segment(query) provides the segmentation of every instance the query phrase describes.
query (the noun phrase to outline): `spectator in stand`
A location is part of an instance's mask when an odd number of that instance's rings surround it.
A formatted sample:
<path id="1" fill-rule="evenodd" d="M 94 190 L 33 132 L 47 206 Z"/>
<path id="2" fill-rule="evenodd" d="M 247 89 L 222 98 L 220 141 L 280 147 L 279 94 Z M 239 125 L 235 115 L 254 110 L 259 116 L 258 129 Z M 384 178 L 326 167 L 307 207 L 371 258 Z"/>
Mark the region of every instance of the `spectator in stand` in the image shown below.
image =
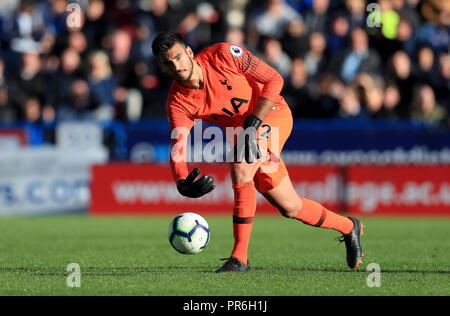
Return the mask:
<path id="1" fill-rule="evenodd" d="M 67 12 L 68 4 L 68 0 L 53 0 L 51 1 L 46 1 L 43 3 L 37 4 L 36 10 L 38 11 L 43 18 L 47 34 L 51 34 L 53 36 L 62 32 L 63 32 L 67 25 L 68 11 Z"/>
<path id="2" fill-rule="evenodd" d="M 4 69 L 5 71 L 4 62 L 1 58 L 0 61 L 0 122 L 14 122 L 17 118 L 17 111 L 10 103 L 8 95 L 8 84 L 4 75 Z"/>
<path id="3" fill-rule="evenodd" d="M 67 42 L 67 47 L 73 49 L 84 59 L 88 56 L 89 49 L 88 42 L 85 35 L 82 32 L 78 31 L 73 31 L 68 35 Z"/>
<path id="4" fill-rule="evenodd" d="M 292 63 L 291 59 L 289 57 L 282 49 L 281 43 L 277 39 L 273 38 L 268 38 L 264 44 L 264 58 L 268 64 L 275 68 L 279 72 L 283 78 L 287 78 L 290 74 Z"/>
<path id="5" fill-rule="evenodd" d="M 324 33 L 326 30 L 326 26 L 328 19 L 328 15 L 327 15 L 330 4 L 330 0 L 313 0 L 312 10 L 307 12 L 305 18 L 305 22 L 307 29 L 309 33 L 316 32 L 320 32 Z"/>
<path id="6" fill-rule="evenodd" d="M 388 38 L 381 36 L 375 37 L 374 43 L 374 47 L 378 52 L 383 60 L 389 60 L 393 54 L 400 50 L 406 52 L 411 59 L 416 52 L 417 37 L 414 33 L 413 28 L 409 20 L 405 17 L 400 17 L 399 21 L 397 25 L 395 34 L 392 38 Z"/>
<path id="7" fill-rule="evenodd" d="M 295 20 L 290 22 L 289 22 L 287 26 L 287 30 L 281 41 L 283 49 L 289 56 L 292 59 L 303 56 L 306 52 L 308 48 L 307 45 L 308 40 L 308 36 L 306 32 L 306 27 L 301 20 Z"/>
<path id="8" fill-rule="evenodd" d="M 84 24 L 82 28 L 82 32 L 86 40 L 87 45 L 90 50 L 96 50 L 101 49 L 102 40 L 105 34 L 105 30 L 109 30 L 108 26 L 112 24 L 109 20 L 106 14 L 105 9 L 105 4 L 104 0 L 90 0 L 85 14 L 85 20 Z"/>
<path id="9" fill-rule="evenodd" d="M 32 51 L 22 54 L 22 68 L 20 72 L 11 79 L 11 88 L 9 91 L 9 98 L 16 108 L 21 108 L 25 101 L 31 97 L 35 97 L 39 99 L 40 103 L 44 102 L 47 92 L 47 77 L 45 73 L 41 71 L 41 57 L 37 52 Z"/>
<path id="10" fill-rule="evenodd" d="M 27 132 L 27 141 L 30 146 L 39 146 L 44 144 L 45 140 L 45 135 L 44 128 L 42 124 L 42 113 L 41 104 L 39 99 L 34 97 L 29 97 L 24 103 L 22 107 L 23 117 L 23 123 L 25 128 Z"/>
<path id="11" fill-rule="evenodd" d="M 384 92 L 383 105 L 380 117 L 386 119 L 395 119 L 400 118 L 399 112 L 398 110 L 400 106 L 401 96 L 398 87 L 393 83 L 388 83 Z"/>
<path id="12" fill-rule="evenodd" d="M 84 80 L 81 79 L 74 81 L 70 89 L 68 97 L 64 101 L 57 109 L 57 119 L 62 120 L 92 119 L 96 119 L 95 112 L 99 105 L 96 100 L 92 98 L 88 83 Z"/>
<path id="13" fill-rule="evenodd" d="M 319 109 L 317 107 L 310 97 L 310 93 L 308 83 L 308 75 L 304 61 L 300 58 L 293 59 L 291 74 L 285 83 L 281 94 L 289 105 L 293 114 L 294 118 L 303 118 L 320 117 Z"/>
<path id="14" fill-rule="evenodd" d="M 42 15 L 37 12 L 35 2 L 31 0 L 21 0 L 16 12 L 14 12 L 7 23 L 4 23 L 4 36 L 6 36 L 6 40 L 10 43 L 10 47 L 13 52 L 22 53 L 29 51 L 40 51 L 40 44 L 39 42 L 45 33 L 45 22 Z"/>
<path id="15" fill-rule="evenodd" d="M 80 55 L 73 49 L 69 48 L 62 52 L 60 69 L 52 76 L 50 81 L 46 99 L 46 107 L 50 107 L 56 112 L 61 105 L 67 102 L 70 94 L 71 88 L 74 82 L 83 78 L 83 75 L 80 70 L 81 60 Z M 46 120 L 50 120 L 49 116 Z"/>
<path id="16" fill-rule="evenodd" d="M 133 42 L 132 36 L 125 30 L 118 29 L 112 36 L 112 45 L 110 54 L 111 64 L 113 74 L 116 79 L 119 86 L 122 87 L 133 87 L 137 85 L 135 81 L 136 77 L 134 70 L 134 65 L 131 59 L 131 50 Z"/>
<path id="17" fill-rule="evenodd" d="M 245 47 L 245 34 L 240 28 L 232 27 L 228 29 L 225 34 L 225 41 L 229 43 L 243 47 Z"/>
<path id="18" fill-rule="evenodd" d="M 422 6 L 421 5 L 422 14 L 428 22 L 422 25 L 418 35 L 420 44 L 426 45 L 432 48 L 434 52 L 438 54 L 443 53 L 448 53 L 450 45 L 450 37 L 449 33 L 450 21 L 450 6 L 448 1 L 436 0 L 424 0 Z"/>
<path id="19" fill-rule="evenodd" d="M 266 0 L 266 4 L 265 7 L 255 14 L 252 19 L 252 23 L 254 24 L 256 30 L 260 35 L 277 39 L 281 39 L 285 33 L 290 22 L 297 20 L 302 20 L 302 17 L 291 7 L 283 0 Z"/>
<path id="20" fill-rule="evenodd" d="M 392 5 L 394 10 L 398 13 L 400 17 L 405 19 L 410 22 L 411 25 L 413 30 L 416 31 L 419 29 L 421 23 L 421 19 L 417 9 L 417 6 L 419 2 L 419 0 L 392 0 Z"/>
<path id="21" fill-rule="evenodd" d="M 353 30 L 355 28 L 364 28 L 366 23 L 366 5 L 365 0 L 346 0 L 345 3 L 346 8 L 349 14 L 349 22 L 350 30 Z"/>
<path id="22" fill-rule="evenodd" d="M 136 22 L 136 37 L 132 46 L 128 63 L 135 81 L 129 79 L 130 85 L 128 88 L 133 88 L 132 96 L 134 93 L 140 101 L 140 104 L 135 103 L 136 113 L 139 112 L 139 118 L 148 118 L 152 117 L 157 118 L 165 116 L 165 107 L 158 107 L 159 104 L 164 104 L 167 96 L 170 85 L 165 75 L 161 73 L 156 59 L 151 48 L 152 41 L 156 35 L 154 29 L 153 20 L 146 16 L 140 16 Z M 126 99 L 129 100 L 130 96 L 127 91 Z M 116 100 L 119 100 L 120 107 L 120 98 L 116 94 Z M 131 104 L 127 101 L 126 108 Z M 124 116 L 130 118 L 129 115 Z"/>
<path id="23" fill-rule="evenodd" d="M 412 92 L 418 81 L 413 71 L 410 59 L 406 53 L 402 51 L 399 51 L 393 55 L 391 62 L 392 67 L 389 72 L 388 77 L 388 82 L 392 82 L 398 87 L 400 94 L 401 98 L 400 103 L 398 107 L 398 113 L 401 117 L 406 118 L 409 116 L 412 99 Z"/>
<path id="24" fill-rule="evenodd" d="M 187 13 L 178 25 L 177 24 L 176 30 L 185 37 L 186 43 L 192 48 L 194 52 L 199 51 L 207 46 L 211 43 L 216 41 L 216 38 L 223 38 L 223 34 L 221 31 L 221 23 L 222 21 L 220 13 L 213 4 L 209 2 L 194 1 L 192 2 L 186 2 L 185 6 L 188 8 Z"/>
<path id="25" fill-rule="evenodd" d="M 347 17 L 344 12 L 339 12 L 330 18 L 331 22 L 330 29 L 326 34 L 327 43 L 327 47 L 329 55 L 335 55 L 340 53 L 346 46 L 348 42 L 349 33 L 350 29 L 350 25 Z"/>
<path id="26" fill-rule="evenodd" d="M 183 12 L 178 11 L 173 9 L 168 0 L 153 0 L 152 3 L 151 11 L 150 15 L 152 19 L 155 26 L 155 33 L 158 33 L 175 29 L 177 25 L 182 18 Z"/>
<path id="27" fill-rule="evenodd" d="M 410 117 L 414 120 L 418 120 L 433 125 L 440 125 L 444 123 L 448 125 L 447 116 L 446 110 L 436 102 L 435 95 L 433 89 L 427 85 L 419 87 L 417 95 L 414 99 Z"/>
<path id="28" fill-rule="evenodd" d="M 414 35 L 414 30 L 412 25 L 410 21 L 406 18 L 401 17 L 400 21 L 397 28 L 397 37 L 396 39 L 399 44 L 399 49 L 405 51 L 409 55 L 410 59 L 414 54 L 416 50 L 417 42 L 417 38 L 415 34 Z"/>
<path id="29" fill-rule="evenodd" d="M 135 36 L 132 42 L 132 46 L 130 54 L 130 58 L 137 62 L 144 62 L 148 64 L 152 62 L 155 58 L 151 48 L 151 44 L 156 35 L 155 28 L 153 21 L 150 17 L 146 16 L 138 16 L 135 27 Z"/>
<path id="30" fill-rule="evenodd" d="M 438 71 L 433 50 L 426 46 L 418 49 L 417 55 L 417 74 L 418 80 L 421 84 L 425 84 L 430 83 L 433 87 L 436 78 L 437 78 L 436 74 Z"/>
<path id="31" fill-rule="evenodd" d="M 381 76 L 376 76 L 366 73 L 362 73 L 356 78 L 355 82 L 359 88 L 360 96 L 360 100 L 369 114 L 370 118 L 376 119 L 383 118 L 384 114 L 383 107 L 383 102 L 384 94 L 383 90 L 384 82 Z"/>
<path id="32" fill-rule="evenodd" d="M 308 75 L 311 80 L 316 80 L 319 74 L 323 72 L 327 65 L 327 58 L 326 53 L 327 43 L 325 38 L 323 34 L 319 32 L 313 32 L 309 37 L 309 48 L 304 57 L 304 61 L 306 69 Z"/>
<path id="33" fill-rule="evenodd" d="M 450 113 L 450 57 L 448 50 L 450 37 L 448 31 L 450 16 L 446 0 L 376 0 L 381 7 L 382 26 L 369 29 L 366 24 L 368 0 L 331 1 L 327 0 L 296 0 L 176 1 L 164 0 L 142 1 L 118 1 L 90 0 L 76 1 L 82 8 L 81 27 L 67 28 L 67 7 L 71 0 L 9 0 L 0 2 L 0 52 L 3 64 L 0 60 L 0 120 L 24 119 L 24 104 L 33 97 L 39 100 L 40 118 L 37 122 L 50 121 L 63 116 L 76 118 L 93 117 L 115 118 L 126 121 L 128 117 L 129 104 L 134 103 L 133 118 L 165 117 L 165 101 L 172 79 L 160 71 L 150 48 L 154 37 L 161 31 L 179 30 L 196 52 L 212 42 L 226 41 L 245 47 L 267 61 L 283 74 L 285 81 L 284 95 L 295 100 L 293 110 L 296 117 L 336 117 L 341 103 L 351 104 L 351 93 L 345 90 L 346 85 L 359 85 L 358 98 L 360 104 L 373 118 L 409 118 L 414 99 L 412 92 L 418 84 L 432 87 L 436 102 Z M 374 83 L 362 85 L 361 74 L 368 76 Z M 91 58 L 99 50 L 108 51 L 103 57 Z M 95 111 L 102 103 L 104 112 Z M 344 89 L 349 96 L 342 97 Z M 30 109 L 36 106 L 30 100 Z"/>
<path id="34" fill-rule="evenodd" d="M 26 100 L 23 105 L 23 116 L 25 121 L 31 123 L 35 124 L 39 122 L 41 118 L 41 105 L 39 99 L 32 97 Z"/>
<path id="35" fill-rule="evenodd" d="M 8 93 L 7 89 L 3 86 L 0 86 L 0 122 L 13 122 L 18 119 L 17 118 L 17 114 L 16 110 L 12 107 L 10 106 L 9 102 Z"/>
<path id="36" fill-rule="evenodd" d="M 128 111 L 132 106 L 136 109 L 133 112 L 137 113 L 132 116 L 140 116 L 142 109 L 142 96 L 139 90 L 142 83 L 145 88 L 156 88 L 158 84 L 150 85 L 146 85 L 145 81 L 141 79 L 148 74 L 149 67 L 142 62 L 132 59 L 132 50 L 133 40 L 131 35 L 125 30 L 117 30 L 113 35 L 112 40 L 111 61 L 113 73 L 117 82 L 118 86 L 114 93 L 114 97 L 116 108 L 116 116 L 120 119 L 127 120 L 128 116 Z M 131 100 L 136 100 L 132 103 L 128 102 Z M 134 94 L 137 98 L 133 98 Z"/>
<path id="37" fill-rule="evenodd" d="M 100 120 L 110 120 L 114 118 L 115 114 L 115 103 L 114 96 L 117 86 L 117 81 L 114 77 L 108 55 L 102 51 L 95 51 L 89 56 L 90 72 L 88 78 L 89 89 L 93 97 L 100 106 L 96 111 L 96 118 Z"/>
<path id="38" fill-rule="evenodd" d="M 339 109 L 339 103 L 338 101 L 342 94 L 345 88 L 344 84 L 336 76 L 329 72 L 325 72 L 320 75 L 317 85 L 317 89 L 313 89 L 311 96 L 313 100 L 318 106 L 323 118 L 332 118 L 336 117 Z"/>
<path id="39" fill-rule="evenodd" d="M 439 69 L 435 77 L 436 79 L 434 82 L 434 87 L 436 94 L 436 98 L 439 104 L 444 107 L 450 116 L 450 54 L 446 54 L 441 54 L 439 58 Z"/>
<path id="40" fill-rule="evenodd" d="M 337 118 L 352 119 L 367 119 L 371 117 L 366 110 L 360 102 L 358 90 L 356 86 L 350 85 L 345 88 L 342 94 L 339 99 L 339 109 L 336 116 Z"/>
<path id="41" fill-rule="evenodd" d="M 60 56 L 68 49 L 74 50 L 80 57 L 81 60 L 80 69 L 81 72 L 86 75 L 89 70 L 88 59 L 90 50 L 89 49 L 87 40 L 83 32 L 79 30 L 70 30 L 62 33 L 58 35 L 56 43 L 55 42 L 54 52 Z"/>
<path id="42" fill-rule="evenodd" d="M 382 69 L 382 65 L 381 60 L 377 52 L 371 49 L 369 46 L 368 36 L 364 30 L 357 28 L 352 31 L 351 36 L 351 50 L 347 51 L 341 58 L 338 57 L 335 61 L 331 61 L 337 69 L 336 70 L 340 75 L 344 83 L 349 83 L 356 77 L 358 73 L 364 72 L 378 74 Z"/>

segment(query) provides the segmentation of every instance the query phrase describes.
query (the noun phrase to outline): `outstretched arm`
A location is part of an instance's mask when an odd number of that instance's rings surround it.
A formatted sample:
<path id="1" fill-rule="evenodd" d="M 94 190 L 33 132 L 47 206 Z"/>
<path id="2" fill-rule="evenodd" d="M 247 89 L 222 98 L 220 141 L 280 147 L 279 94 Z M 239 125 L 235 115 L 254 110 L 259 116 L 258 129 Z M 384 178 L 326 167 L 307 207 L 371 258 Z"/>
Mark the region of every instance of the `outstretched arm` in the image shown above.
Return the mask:
<path id="1" fill-rule="evenodd" d="M 172 105 L 167 107 L 167 113 L 171 130 L 171 139 L 170 164 L 173 178 L 177 183 L 180 179 L 184 179 L 188 176 L 187 155 L 187 142 L 189 133 L 195 122 L 189 117 L 189 115 L 176 106 Z"/>
<path id="2" fill-rule="evenodd" d="M 172 174 L 177 186 L 179 193 L 184 196 L 192 198 L 198 198 L 212 191 L 215 187 L 213 178 L 205 174 L 197 179 L 200 174 L 200 170 L 196 168 L 191 172 L 189 174 L 187 163 L 187 143 L 189 132 L 194 124 L 192 120 L 180 111 L 174 110 L 176 111 L 168 111 L 169 120 L 171 124 L 171 145 L 170 162 Z"/>

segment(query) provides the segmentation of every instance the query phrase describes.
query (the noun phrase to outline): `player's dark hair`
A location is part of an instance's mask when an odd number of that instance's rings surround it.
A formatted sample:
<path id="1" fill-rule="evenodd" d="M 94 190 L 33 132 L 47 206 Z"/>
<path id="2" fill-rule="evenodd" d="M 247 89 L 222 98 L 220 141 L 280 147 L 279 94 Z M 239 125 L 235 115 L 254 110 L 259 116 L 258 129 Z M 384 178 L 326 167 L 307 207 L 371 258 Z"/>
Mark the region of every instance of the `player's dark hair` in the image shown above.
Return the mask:
<path id="1" fill-rule="evenodd" d="M 175 32 L 170 31 L 168 32 L 164 32 L 157 35 L 152 44 L 153 55 L 154 54 L 157 58 L 161 55 L 159 54 L 164 54 L 172 47 L 177 43 L 184 45 L 186 45 L 186 44 L 184 40 L 180 34 Z"/>

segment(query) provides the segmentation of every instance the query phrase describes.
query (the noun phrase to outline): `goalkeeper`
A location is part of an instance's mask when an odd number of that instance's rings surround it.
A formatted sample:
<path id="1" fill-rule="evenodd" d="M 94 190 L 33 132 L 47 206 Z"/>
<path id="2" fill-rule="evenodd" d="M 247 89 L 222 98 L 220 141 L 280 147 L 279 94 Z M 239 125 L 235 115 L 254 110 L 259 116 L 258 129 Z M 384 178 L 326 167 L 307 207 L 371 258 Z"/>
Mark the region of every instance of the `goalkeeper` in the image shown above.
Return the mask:
<path id="1" fill-rule="evenodd" d="M 359 239 L 363 232 L 363 224 L 357 219 L 338 215 L 316 202 L 299 196 L 294 189 L 281 156 L 281 151 L 292 130 L 293 121 L 290 109 L 280 94 L 283 84 L 283 78 L 274 69 L 245 49 L 228 43 L 215 44 L 205 49 L 195 56 L 191 48 L 186 45 L 180 34 L 172 32 L 166 32 L 158 35 L 152 43 L 153 54 L 158 58 L 161 68 L 174 79 L 166 104 L 166 109 L 171 128 L 177 134 L 171 145 L 171 169 L 179 191 L 182 195 L 193 198 L 200 197 L 214 190 L 214 180 L 208 175 L 201 175 L 198 167 L 189 172 L 186 161 L 187 137 L 179 131 L 192 129 L 195 118 L 219 125 L 224 129 L 228 127 L 243 128 L 241 134 L 228 140 L 234 145 L 229 165 L 234 194 L 233 223 L 234 246 L 230 256 L 216 272 L 245 272 L 251 270 L 247 255 L 256 207 L 256 189 L 285 217 L 295 219 L 312 226 L 333 229 L 341 233 L 346 246 L 346 258 L 348 266 L 353 269 L 358 268 L 363 255 Z"/>

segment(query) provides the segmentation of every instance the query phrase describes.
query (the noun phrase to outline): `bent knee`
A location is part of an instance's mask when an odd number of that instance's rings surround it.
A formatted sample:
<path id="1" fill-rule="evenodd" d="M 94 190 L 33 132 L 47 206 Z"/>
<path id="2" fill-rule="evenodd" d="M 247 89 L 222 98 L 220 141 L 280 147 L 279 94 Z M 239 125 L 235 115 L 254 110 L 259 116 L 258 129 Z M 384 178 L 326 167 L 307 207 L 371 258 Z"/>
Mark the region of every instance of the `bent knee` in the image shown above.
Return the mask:
<path id="1" fill-rule="evenodd" d="M 253 170 L 246 165 L 237 163 L 233 163 L 230 167 L 231 176 L 233 180 L 234 183 L 242 183 L 247 182 L 252 180 L 254 176 L 254 174 Z"/>
<path id="2" fill-rule="evenodd" d="M 284 203 L 278 207 L 278 209 L 283 217 L 290 218 L 292 219 L 297 217 L 298 214 L 302 207 L 302 204 L 300 200 L 300 203 L 296 202 L 288 202 Z"/>

